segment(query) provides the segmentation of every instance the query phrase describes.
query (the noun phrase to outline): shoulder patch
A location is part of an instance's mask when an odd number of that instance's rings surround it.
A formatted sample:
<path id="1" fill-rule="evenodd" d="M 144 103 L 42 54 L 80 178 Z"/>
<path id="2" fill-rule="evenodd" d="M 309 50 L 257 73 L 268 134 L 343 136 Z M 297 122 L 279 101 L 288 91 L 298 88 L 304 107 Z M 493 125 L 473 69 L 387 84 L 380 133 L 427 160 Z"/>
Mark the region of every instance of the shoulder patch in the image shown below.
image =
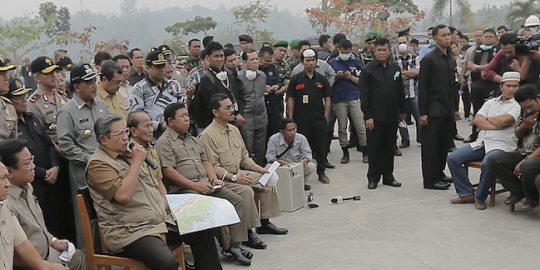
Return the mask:
<path id="1" fill-rule="evenodd" d="M 32 95 L 29 99 L 30 102 L 35 103 L 41 96 L 42 95 L 35 93 L 37 94 Z"/>

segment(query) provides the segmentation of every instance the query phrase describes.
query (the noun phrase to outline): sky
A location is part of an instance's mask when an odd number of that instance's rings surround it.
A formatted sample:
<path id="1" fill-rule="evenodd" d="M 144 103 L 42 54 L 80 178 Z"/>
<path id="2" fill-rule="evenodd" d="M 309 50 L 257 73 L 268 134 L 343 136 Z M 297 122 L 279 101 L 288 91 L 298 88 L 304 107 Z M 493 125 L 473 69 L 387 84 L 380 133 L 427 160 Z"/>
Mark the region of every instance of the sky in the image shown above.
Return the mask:
<path id="1" fill-rule="evenodd" d="M 84 8 L 94 12 L 99 12 L 109 14 L 115 14 L 119 13 L 121 0 L 49 0 L 59 6 L 64 6 L 68 8 L 72 14 L 81 9 L 81 1 Z M 0 17 L 4 19 L 10 19 L 14 17 L 21 16 L 29 12 L 37 13 L 39 4 L 48 1 L 44 0 L 30 0 L 12 1 L 2 0 L 0 7 Z M 137 0 L 137 9 L 144 9 L 157 10 L 169 7 L 178 6 L 187 8 L 193 5 L 194 1 L 178 0 Z M 317 0 L 297 0 L 293 1 L 287 0 L 270 0 L 271 4 L 276 6 L 280 9 L 286 9 L 295 14 L 302 14 L 306 8 L 316 6 L 321 1 Z M 198 3 L 199 5 L 211 8 L 215 8 L 220 4 L 224 4 L 227 8 L 239 5 L 247 4 L 250 0 L 231 0 L 227 1 L 219 0 L 205 0 Z M 508 3 L 508 0 L 471 0 L 472 9 L 475 10 L 486 5 L 499 5 Z M 412 1 L 423 10 L 428 12 L 432 4 L 433 0 L 414 0 Z M 158 6 L 155 5 L 156 2 L 161 4 Z M 180 4 L 186 2 L 189 4 Z M 9 4 L 4 3 L 9 2 Z"/>

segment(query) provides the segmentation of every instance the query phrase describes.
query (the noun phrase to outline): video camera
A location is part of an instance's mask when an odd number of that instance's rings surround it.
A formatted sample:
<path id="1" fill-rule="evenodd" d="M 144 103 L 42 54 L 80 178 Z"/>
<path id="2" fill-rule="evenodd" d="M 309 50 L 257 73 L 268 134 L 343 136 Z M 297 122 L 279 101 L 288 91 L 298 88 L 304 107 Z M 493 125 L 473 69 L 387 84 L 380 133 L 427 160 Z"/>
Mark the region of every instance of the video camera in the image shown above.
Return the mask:
<path id="1" fill-rule="evenodd" d="M 530 51 L 537 50 L 540 46 L 540 33 L 537 33 L 537 34 L 527 37 L 518 36 L 515 45 L 515 50 L 516 56 L 524 56 L 529 55 Z"/>

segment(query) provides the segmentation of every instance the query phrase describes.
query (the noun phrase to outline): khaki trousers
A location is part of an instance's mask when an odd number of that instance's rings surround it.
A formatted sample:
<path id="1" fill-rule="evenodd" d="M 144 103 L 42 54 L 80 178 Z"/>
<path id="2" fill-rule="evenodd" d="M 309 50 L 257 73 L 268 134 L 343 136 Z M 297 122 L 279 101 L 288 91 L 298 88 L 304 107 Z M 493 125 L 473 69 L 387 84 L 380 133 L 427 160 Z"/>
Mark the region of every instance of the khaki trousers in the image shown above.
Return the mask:
<path id="1" fill-rule="evenodd" d="M 277 217 L 281 215 L 281 213 L 278 196 L 276 191 L 274 187 L 267 186 L 263 186 L 258 182 L 262 176 L 262 174 L 256 172 L 244 170 L 243 173 L 248 174 L 252 178 L 254 182 L 251 186 L 254 192 L 258 194 L 260 202 L 260 219 L 267 219 Z M 227 182 L 226 185 L 228 188 L 240 195 L 244 198 L 245 197 L 238 192 L 244 192 L 246 185 L 239 184 L 232 182 Z M 251 199 L 256 212 L 256 208 L 254 200 L 252 196 Z M 260 226 L 260 222 L 258 219 L 256 228 Z M 244 199 L 247 200 L 247 197 Z"/>
<path id="2" fill-rule="evenodd" d="M 88 269 L 88 265 L 85 253 L 81 250 L 77 249 L 70 262 L 68 262 L 66 266 L 71 270 L 86 270 Z M 61 264 L 63 263 L 59 258 L 59 254 L 60 256 L 61 252 L 51 247 L 49 247 L 49 256 L 47 260 L 48 262 L 53 263 L 57 263 Z"/>
<path id="3" fill-rule="evenodd" d="M 361 146 L 367 146 L 366 132 L 363 111 L 362 113 L 359 100 L 352 100 L 354 101 L 342 102 L 333 104 L 338 122 L 338 128 L 339 142 L 341 147 L 344 147 L 348 145 L 347 134 L 348 114 L 351 114 L 352 121 L 351 125 L 354 125 L 360 142 L 359 142 Z"/>

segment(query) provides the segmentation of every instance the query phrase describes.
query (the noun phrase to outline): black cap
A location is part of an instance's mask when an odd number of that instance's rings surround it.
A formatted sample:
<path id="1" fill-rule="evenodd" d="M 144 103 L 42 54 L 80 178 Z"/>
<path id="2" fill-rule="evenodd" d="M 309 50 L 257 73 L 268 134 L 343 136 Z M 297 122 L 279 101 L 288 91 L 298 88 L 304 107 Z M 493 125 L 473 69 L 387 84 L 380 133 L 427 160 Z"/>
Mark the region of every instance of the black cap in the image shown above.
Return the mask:
<path id="1" fill-rule="evenodd" d="M 11 70 L 16 69 L 16 66 L 15 65 L 11 65 L 4 62 L 2 58 L 0 58 L 0 72 L 3 72 Z"/>
<path id="2" fill-rule="evenodd" d="M 243 41 L 246 42 L 253 43 L 253 38 L 251 36 L 244 34 L 242 36 L 241 34 L 238 38 L 240 43 L 241 42 Z"/>
<path id="3" fill-rule="evenodd" d="M 157 51 L 159 51 L 163 53 L 163 54 L 167 56 L 168 55 L 172 54 L 173 52 L 169 46 L 164 44 L 163 45 L 159 45 L 157 48 Z"/>
<path id="4" fill-rule="evenodd" d="M 165 65 L 167 62 L 164 55 L 161 51 L 154 51 L 147 54 L 146 59 L 146 65 L 148 66 L 161 65 Z"/>
<path id="5" fill-rule="evenodd" d="M 81 65 L 75 66 L 71 69 L 70 76 L 70 81 L 71 85 L 76 84 L 83 81 L 89 81 L 97 77 L 98 75 L 90 65 L 90 64 L 86 63 Z"/>
<path id="6" fill-rule="evenodd" d="M 49 57 L 45 56 L 41 56 L 34 59 L 31 63 L 31 72 L 34 73 L 39 73 L 48 74 L 56 70 L 61 70 L 61 67 L 58 66 L 53 64 L 53 62 Z"/>
<path id="7" fill-rule="evenodd" d="M 63 56 L 57 61 L 56 65 L 62 68 L 67 68 L 69 71 L 73 66 L 74 64 L 70 57 L 64 56 Z"/>
<path id="8" fill-rule="evenodd" d="M 398 37 L 405 36 L 407 36 L 408 35 L 410 30 L 410 26 L 405 27 L 407 28 L 403 28 L 397 31 L 398 35 Z"/>
<path id="9" fill-rule="evenodd" d="M 26 88 L 22 82 L 19 79 L 13 78 L 9 81 L 9 90 L 7 94 L 6 93 L 6 97 L 19 96 L 24 95 L 32 89 L 30 88 Z"/>

